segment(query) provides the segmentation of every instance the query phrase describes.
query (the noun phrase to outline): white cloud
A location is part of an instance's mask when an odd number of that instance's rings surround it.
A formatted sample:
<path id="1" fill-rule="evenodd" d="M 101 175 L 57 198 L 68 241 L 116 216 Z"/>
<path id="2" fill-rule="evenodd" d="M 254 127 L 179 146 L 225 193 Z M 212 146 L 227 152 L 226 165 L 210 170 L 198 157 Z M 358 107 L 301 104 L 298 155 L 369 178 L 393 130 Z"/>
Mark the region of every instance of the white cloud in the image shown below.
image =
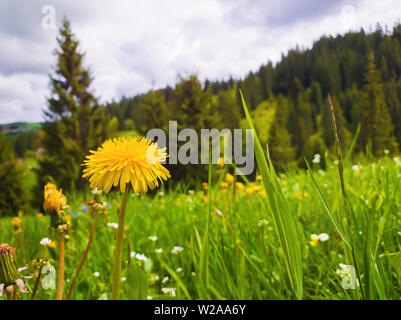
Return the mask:
<path id="1" fill-rule="evenodd" d="M 52 53 L 56 45 L 56 31 L 41 29 L 41 7 L 45 4 L 53 4 L 56 9 L 58 26 L 64 14 L 71 20 L 73 30 L 86 54 L 85 63 L 93 72 L 95 94 L 104 101 L 132 95 L 169 84 L 174 85 L 179 74 L 197 73 L 201 79 L 226 79 L 231 75 L 238 78 L 269 60 L 278 61 L 282 53 L 298 44 L 302 47 L 310 47 L 321 35 L 343 33 L 350 25 L 356 28 L 374 26 L 379 22 L 392 27 L 401 8 L 399 0 L 377 1 L 341 1 L 337 2 L 317 0 L 307 1 L 269 1 L 268 5 L 263 1 L 194 0 L 190 1 L 179 0 L 121 1 L 92 0 L 83 2 L 62 0 L 57 1 L 4 1 L 0 16 L 0 39 L 2 46 L 0 53 L 0 123 L 15 121 L 40 121 L 46 104 L 45 96 L 49 94 L 48 77 L 56 60 Z M 345 4 L 354 4 L 354 20 L 350 20 L 350 14 L 342 11 Z"/>

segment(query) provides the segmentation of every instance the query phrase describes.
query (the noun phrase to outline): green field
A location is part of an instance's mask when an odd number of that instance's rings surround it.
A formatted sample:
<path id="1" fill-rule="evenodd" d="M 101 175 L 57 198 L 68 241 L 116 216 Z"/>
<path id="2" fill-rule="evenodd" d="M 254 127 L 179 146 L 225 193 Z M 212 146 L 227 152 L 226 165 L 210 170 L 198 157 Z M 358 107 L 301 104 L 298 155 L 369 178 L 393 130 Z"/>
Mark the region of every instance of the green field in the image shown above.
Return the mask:
<path id="1" fill-rule="evenodd" d="M 207 192 L 201 189 L 190 191 L 181 183 L 168 192 L 160 188 L 154 195 L 139 196 L 130 191 L 126 219 L 127 228 L 124 239 L 121 299 L 175 298 L 184 299 L 289 299 L 295 297 L 284 263 L 284 254 L 277 236 L 270 208 L 266 205 L 266 194 L 258 181 L 233 187 L 220 184 L 229 168 L 216 166 L 212 166 L 211 215 L 208 247 L 203 238 L 209 215 Z M 399 190 L 401 166 L 399 158 L 388 157 L 375 162 L 346 163 L 344 172 L 348 201 L 352 214 L 352 231 L 355 253 L 361 283 L 355 290 L 343 288 L 341 276 L 337 272 L 340 263 L 347 264 L 345 246 L 327 213 L 309 173 L 301 169 L 295 169 L 279 175 L 279 182 L 290 211 L 295 215 L 298 239 L 302 254 L 303 286 L 302 299 L 341 299 L 366 298 L 399 299 L 401 291 L 401 222 L 401 199 Z M 101 195 L 108 205 L 107 214 L 99 217 L 92 246 L 72 294 L 72 299 L 103 299 L 110 298 L 114 248 L 116 230 L 107 224 L 117 222 L 118 193 L 113 192 L 108 196 Z M 36 258 L 40 239 L 49 236 L 49 217 L 24 216 L 20 232 L 13 232 L 11 217 L 0 220 L 0 243 L 8 243 L 17 247 L 17 260 L 20 267 Z M 85 247 L 93 218 L 81 198 L 74 199 L 67 195 L 67 202 L 72 208 L 66 212 L 72 216 L 72 231 L 66 245 L 65 293 L 68 287 Z M 343 200 L 337 166 L 329 161 L 327 170 L 318 169 L 319 164 L 314 164 L 313 174 L 333 215 L 338 218 L 343 214 Z M 39 287 L 36 299 L 54 299 L 56 290 L 45 290 Z M 311 244 L 311 234 L 328 233 L 329 239 Z M 58 267 L 57 247 L 51 250 L 54 268 Z M 29 279 L 28 284 L 32 290 L 36 279 Z M 19 294 L 21 299 L 29 299 L 30 295 Z M 173 292 L 162 288 L 174 288 Z M 29 268 L 24 274 L 30 274 Z"/>

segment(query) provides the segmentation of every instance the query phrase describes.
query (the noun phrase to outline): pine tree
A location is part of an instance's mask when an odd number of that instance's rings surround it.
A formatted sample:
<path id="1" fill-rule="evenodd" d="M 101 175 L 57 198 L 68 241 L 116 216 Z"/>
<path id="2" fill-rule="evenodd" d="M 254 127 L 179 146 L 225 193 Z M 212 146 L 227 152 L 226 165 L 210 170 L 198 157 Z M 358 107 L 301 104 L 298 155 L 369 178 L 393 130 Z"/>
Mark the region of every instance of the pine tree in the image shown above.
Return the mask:
<path id="1" fill-rule="evenodd" d="M 145 135 L 147 131 L 153 128 L 159 128 L 168 131 L 168 120 L 173 118 L 168 106 L 165 100 L 165 95 L 163 90 L 158 90 L 156 91 L 151 91 L 141 97 L 140 101 L 135 108 L 135 119 L 138 124 L 136 128 L 140 134 Z"/>
<path id="2" fill-rule="evenodd" d="M 83 67 L 84 54 L 78 51 L 79 42 L 72 32 L 69 21 L 65 19 L 59 33 L 57 40 L 59 48 L 54 52 L 58 59 L 55 70 L 55 74 L 50 76 L 52 92 L 48 100 L 48 110 L 44 111 L 47 120 L 43 127 L 44 137 L 41 142 L 46 151 L 43 157 L 39 162 L 40 166 L 39 173 L 40 180 L 39 189 L 51 176 L 60 187 L 66 189 L 81 189 L 84 185 L 81 178 L 81 164 L 89 150 L 98 147 L 107 136 L 107 119 L 105 115 L 104 108 L 98 105 L 97 100 L 90 90 L 92 79 L 89 70 Z"/>
<path id="3" fill-rule="evenodd" d="M 292 145 L 291 136 L 286 128 L 288 120 L 288 104 L 284 103 L 282 98 L 279 97 L 274 118 L 274 121 L 270 129 L 269 136 L 269 150 L 270 156 L 276 167 L 280 169 L 284 169 L 288 164 L 294 160 L 295 156 L 295 149 Z"/>
<path id="4" fill-rule="evenodd" d="M 365 78 L 366 83 L 364 87 L 365 105 L 362 133 L 361 137 L 364 145 L 371 141 L 372 147 L 372 153 L 376 156 L 382 156 L 385 149 L 395 152 L 397 149 L 397 144 L 395 139 L 393 126 L 385 99 L 381 80 L 381 76 L 374 63 L 373 53 L 369 57 Z"/>
<path id="5" fill-rule="evenodd" d="M 20 209 L 25 209 L 29 201 L 29 196 L 26 190 L 26 186 L 24 184 L 24 172 L 20 165 L 18 164 L 11 146 L 11 142 L 0 130 L 0 205 L 0 216 L 7 216 L 16 215 Z"/>
<path id="6" fill-rule="evenodd" d="M 293 136 L 293 140 L 294 144 L 297 149 L 297 157 L 302 159 L 306 154 L 308 150 L 308 135 L 304 120 L 302 117 L 300 117 L 295 128 Z"/>
<path id="7" fill-rule="evenodd" d="M 258 105 L 262 100 L 262 95 L 260 85 L 260 79 L 251 72 L 250 72 L 244 80 L 239 82 L 239 87 L 242 91 L 245 99 L 249 105 L 251 110 L 252 110 L 256 109 Z"/>
<path id="8" fill-rule="evenodd" d="M 259 70 L 258 75 L 260 79 L 261 97 L 262 99 L 266 99 L 269 98 L 272 93 L 273 89 L 273 73 L 274 69 L 272 64 L 273 63 L 269 61 L 267 65 L 261 66 Z"/>
<path id="9" fill-rule="evenodd" d="M 204 91 L 199 81 L 196 76 L 191 76 L 187 79 L 184 79 L 179 83 L 176 86 L 174 94 L 174 99 L 171 104 L 171 109 L 174 115 L 174 117 L 178 122 L 178 128 L 191 128 L 196 130 L 211 127 L 208 125 L 211 106 L 211 95 L 210 86 L 208 90 Z"/>
<path id="10" fill-rule="evenodd" d="M 396 138 L 399 145 L 401 144 L 401 103 L 399 98 L 398 91 L 401 95 L 401 77 L 397 82 L 392 79 L 384 86 L 384 90 L 387 104 L 388 105 L 390 114 L 394 124 L 394 134 Z"/>
<path id="11" fill-rule="evenodd" d="M 236 88 L 232 89 L 221 91 L 217 94 L 216 105 L 217 103 L 216 109 L 216 113 L 215 117 L 218 117 L 218 122 L 216 122 L 214 127 L 220 129 L 227 128 L 231 129 L 235 129 L 239 128 L 239 124 L 241 119 L 241 112 L 240 114 L 241 108 L 237 103 L 236 92 Z"/>

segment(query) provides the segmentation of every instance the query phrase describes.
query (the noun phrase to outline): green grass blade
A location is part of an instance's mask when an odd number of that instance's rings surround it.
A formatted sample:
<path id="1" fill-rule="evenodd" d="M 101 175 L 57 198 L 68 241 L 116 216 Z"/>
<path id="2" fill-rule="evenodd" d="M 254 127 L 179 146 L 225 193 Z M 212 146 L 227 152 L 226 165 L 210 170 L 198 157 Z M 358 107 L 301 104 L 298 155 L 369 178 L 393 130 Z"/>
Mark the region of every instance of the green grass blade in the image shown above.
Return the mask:
<path id="1" fill-rule="evenodd" d="M 254 134 L 254 147 L 257 164 L 259 169 L 267 196 L 268 203 L 271 210 L 276 231 L 278 235 L 281 247 L 283 251 L 287 273 L 294 293 L 297 299 L 302 299 L 303 293 L 303 275 L 302 248 L 300 240 L 298 236 L 298 232 L 294 215 L 289 208 L 287 201 L 282 191 L 272 164 L 268 155 L 266 157 L 259 139 L 255 131 L 254 125 L 243 96 L 242 92 L 240 91 L 243 107 L 245 113 L 249 128 L 253 130 Z"/>
<path id="2" fill-rule="evenodd" d="M 336 218 L 331 211 L 319 187 L 314 177 L 311 169 L 308 163 L 305 158 L 305 161 L 308 168 L 308 171 L 312 179 L 314 186 L 318 193 L 320 199 L 326 212 L 335 228 L 338 233 L 346 245 L 350 248 L 351 248 L 350 240 L 349 239 L 346 235 Z"/>

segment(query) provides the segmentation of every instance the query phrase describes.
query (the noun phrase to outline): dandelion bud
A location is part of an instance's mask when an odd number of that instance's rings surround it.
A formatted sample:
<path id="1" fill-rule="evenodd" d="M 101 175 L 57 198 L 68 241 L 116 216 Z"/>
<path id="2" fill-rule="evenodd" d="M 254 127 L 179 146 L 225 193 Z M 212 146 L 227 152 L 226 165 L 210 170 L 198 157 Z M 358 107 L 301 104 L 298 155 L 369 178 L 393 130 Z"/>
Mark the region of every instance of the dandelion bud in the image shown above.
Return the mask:
<path id="1" fill-rule="evenodd" d="M 22 218 L 20 217 L 14 217 L 12 220 L 12 225 L 15 231 L 16 231 L 20 230 L 22 223 Z"/>
<path id="2" fill-rule="evenodd" d="M 24 285 L 20 272 L 24 268 L 18 269 L 17 264 L 15 258 L 15 249 L 11 247 L 7 244 L 0 244 L 0 297 L 3 293 L 3 290 L 10 286 L 17 285 L 24 294 L 28 292 Z"/>
<path id="3" fill-rule="evenodd" d="M 66 197 L 62 193 L 62 189 L 58 190 L 56 186 L 52 183 L 48 183 L 44 188 L 44 200 L 43 207 L 46 213 L 50 215 L 51 219 L 51 227 L 56 229 L 60 225 L 66 224 L 67 220 L 65 214 L 64 209 L 69 208 L 66 203 Z"/>

